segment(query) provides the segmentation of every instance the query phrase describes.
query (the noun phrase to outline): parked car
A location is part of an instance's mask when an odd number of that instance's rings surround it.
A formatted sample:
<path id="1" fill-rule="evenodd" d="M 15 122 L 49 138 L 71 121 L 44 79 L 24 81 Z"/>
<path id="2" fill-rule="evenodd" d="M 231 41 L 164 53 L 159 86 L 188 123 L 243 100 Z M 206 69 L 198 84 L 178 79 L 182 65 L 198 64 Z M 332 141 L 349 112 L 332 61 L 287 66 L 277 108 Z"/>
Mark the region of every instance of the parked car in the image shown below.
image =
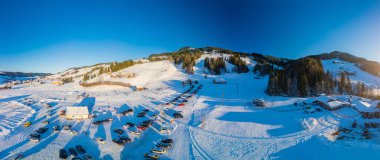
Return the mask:
<path id="1" fill-rule="evenodd" d="M 45 124 L 49 124 L 49 122 L 50 121 L 46 120 L 41 123 Z"/>
<path id="2" fill-rule="evenodd" d="M 132 141 L 129 137 L 124 136 L 120 136 L 122 137 L 118 137 L 125 143 L 128 143 Z"/>
<path id="3" fill-rule="evenodd" d="M 28 121 L 29 122 L 26 122 L 24 123 L 24 127 L 29 127 L 32 123 Z"/>
<path id="4" fill-rule="evenodd" d="M 136 126 L 133 124 L 135 123 L 129 122 L 125 122 L 127 123 L 123 126 L 127 128 L 128 128 Z"/>
<path id="5" fill-rule="evenodd" d="M 166 148 L 155 147 L 151 149 L 151 152 L 158 154 L 165 154 L 166 152 Z"/>
<path id="6" fill-rule="evenodd" d="M 160 129 L 160 133 L 166 133 L 171 132 L 171 128 L 167 127 L 163 127 Z"/>
<path id="7" fill-rule="evenodd" d="M 65 149 L 60 149 L 59 152 L 59 158 L 63 159 L 67 159 L 68 157 L 67 153 Z"/>
<path id="8" fill-rule="evenodd" d="M 177 112 L 173 114 L 173 117 L 176 118 L 183 118 L 183 115 L 181 113 Z"/>
<path id="9" fill-rule="evenodd" d="M 170 143 L 159 143 L 155 146 L 162 148 L 166 148 L 167 149 L 171 148 L 172 144 Z"/>
<path id="10" fill-rule="evenodd" d="M 147 153 L 143 155 L 145 156 L 143 157 L 155 160 L 156 160 L 160 157 L 158 155 L 151 153 Z"/>
<path id="11" fill-rule="evenodd" d="M 74 135 L 77 135 L 78 133 L 78 131 L 74 130 L 70 130 L 70 133 Z"/>
<path id="12" fill-rule="evenodd" d="M 147 109 L 144 109 L 143 112 L 149 112 L 151 110 Z"/>
<path id="13" fill-rule="evenodd" d="M 60 127 L 59 125 L 55 125 L 54 127 L 53 125 L 53 130 L 55 131 L 59 131 Z"/>
<path id="14" fill-rule="evenodd" d="M 92 160 L 93 158 L 91 155 L 87 154 L 83 155 L 84 159 L 87 160 Z"/>
<path id="15" fill-rule="evenodd" d="M 143 125 L 139 125 L 138 124 L 137 129 L 142 130 L 146 130 L 147 128 L 147 127 Z"/>
<path id="16" fill-rule="evenodd" d="M 101 144 L 105 144 L 106 141 L 102 138 L 98 137 L 94 139 L 96 140 L 96 141 Z"/>
<path id="17" fill-rule="evenodd" d="M 86 152 L 86 150 L 80 145 L 78 145 L 75 147 L 77 151 L 81 154 L 85 154 Z"/>
<path id="18" fill-rule="evenodd" d="M 95 121 L 91 124 L 98 125 L 102 124 L 102 121 Z"/>
<path id="19" fill-rule="evenodd" d="M 141 112 L 139 113 L 138 113 L 137 117 L 142 117 L 146 116 L 146 113 L 145 112 Z"/>
<path id="20" fill-rule="evenodd" d="M 78 157 L 74 156 L 76 157 L 71 158 L 71 160 L 83 160 L 79 157 Z"/>
<path id="21" fill-rule="evenodd" d="M 35 142 L 39 142 L 39 141 L 41 137 L 41 135 L 39 134 L 30 134 L 29 137 L 30 135 L 30 140 Z"/>
<path id="22" fill-rule="evenodd" d="M 136 135 L 140 135 L 142 132 L 138 130 L 133 130 L 131 131 L 130 132 L 130 133 Z"/>
<path id="23" fill-rule="evenodd" d="M 42 128 L 38 128 L 40 129 L 36 130 L 36 132 L 41 134 L 46 132 L 46 131 L 49 129 L 44 127 Z"/>
<path id="24" fill-rule="evenodd" d="M 124 134 L 124 130 L 120 129 L 114 129 L 113 131 L 118 134 Z"/>
<path id="25" fill-rule="evenodd" d="M 10 160 L 19 160 L 23 158 L 23 153 L 17 153 L 15 154 L 8 159 Z"/>
<path id="26" fill-rule="evenodd" d="M 65 130 L 70 130 L 72 126 L 70 125 L 64 125 L 63 128 Z"/>
<path id="27" fill-rule="evenodd" d="M 171 139 L 162 139 L 161 142 L 164 143 L 171 143 L 169 144 L 173 143 L 173 140 Z"/>
<path id="28" fill-rule="evenodd" d="M 116 138 L 112 140 L 114 142 L 120 145 L 125 145 L 123 144 L 127 143 L 131 142 L 131 139 L 127 137 L 123 136 Z"/>
<path id="29" fill-rule="evenodd" d="M 68 151 L 71 155 L 75 156 L 79 155 L 78 154 L 74 148 L 69 148 Z"/>

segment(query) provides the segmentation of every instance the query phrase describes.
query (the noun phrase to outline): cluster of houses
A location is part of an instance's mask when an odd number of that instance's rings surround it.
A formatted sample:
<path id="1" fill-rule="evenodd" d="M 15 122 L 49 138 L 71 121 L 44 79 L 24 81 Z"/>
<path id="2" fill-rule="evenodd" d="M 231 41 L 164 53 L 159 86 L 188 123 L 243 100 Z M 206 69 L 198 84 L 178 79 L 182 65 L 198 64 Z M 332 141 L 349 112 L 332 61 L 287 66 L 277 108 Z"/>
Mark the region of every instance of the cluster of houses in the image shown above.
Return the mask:
<path id="1" fill-rule="evenodd" d="M 327 110 L 333 111 L 341 109 L 345 107 L 349 107 L 354 109 L 359 112 L 362 116 L 363 118 L 368 119 L 380 119 L 380 109 L 376 106 L 378 106 L 378 102 L 376 101 L 370 101 L 370 100 L 358 97 L 354 97 L 338 99 L 331 96 L 322 95 L 315 98 L 316 99 L 311 99 L 304 101 L 304 104 L 317 105 Z"/>

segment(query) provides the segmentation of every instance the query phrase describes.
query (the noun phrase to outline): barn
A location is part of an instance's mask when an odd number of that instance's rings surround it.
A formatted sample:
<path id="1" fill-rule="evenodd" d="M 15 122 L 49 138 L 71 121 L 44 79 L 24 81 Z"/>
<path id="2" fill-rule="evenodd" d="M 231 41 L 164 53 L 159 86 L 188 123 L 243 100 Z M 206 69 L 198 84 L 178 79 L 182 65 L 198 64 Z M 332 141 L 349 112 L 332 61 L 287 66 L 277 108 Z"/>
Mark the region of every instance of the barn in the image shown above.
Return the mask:
<path id="1" fill-rule="evenodd" d="M 66 108 L 66 119 L 88 119 L 89 117 L 89 112 L 87 106 L 71 106 Z"/>

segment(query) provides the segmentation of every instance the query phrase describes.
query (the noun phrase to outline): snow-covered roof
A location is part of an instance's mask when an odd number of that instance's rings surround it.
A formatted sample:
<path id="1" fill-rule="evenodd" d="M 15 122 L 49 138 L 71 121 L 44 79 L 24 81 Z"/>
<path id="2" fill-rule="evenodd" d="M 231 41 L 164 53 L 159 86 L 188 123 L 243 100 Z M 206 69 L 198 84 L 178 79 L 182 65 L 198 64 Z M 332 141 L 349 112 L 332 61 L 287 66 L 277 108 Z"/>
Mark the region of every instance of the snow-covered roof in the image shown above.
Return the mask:
<path id="1" fill-rule="evenodd" d="M 355 100 L 353 103 L 355 108 L 359 110 L 359 111 L 370 112 L 368 111 L 373 111 L 375 107 L 375 106 L 372 105 L 367 102 L 358 100 Z"/>
<path id="2" fill-rule="evenodd" d="M 327 104 L 329 101 L 337 101 L 335 99 L 329 96 L 318 96 L 320 97 L 316 97 L 315 100 L 318 101 L 322 102 Z"/>
<path id="3" fill-rule="evenodd" d="M 89 113 L 87 106 L 69 106 L 71 107 L 67 107 L 66 112 L 67 115 L 88 115 Z"/>
<path id="4" fill-rule="evenodd" d="M 222 78 L 217 78 L 213 80 L 217 81 L 215 82 L 227 82 Z"/>

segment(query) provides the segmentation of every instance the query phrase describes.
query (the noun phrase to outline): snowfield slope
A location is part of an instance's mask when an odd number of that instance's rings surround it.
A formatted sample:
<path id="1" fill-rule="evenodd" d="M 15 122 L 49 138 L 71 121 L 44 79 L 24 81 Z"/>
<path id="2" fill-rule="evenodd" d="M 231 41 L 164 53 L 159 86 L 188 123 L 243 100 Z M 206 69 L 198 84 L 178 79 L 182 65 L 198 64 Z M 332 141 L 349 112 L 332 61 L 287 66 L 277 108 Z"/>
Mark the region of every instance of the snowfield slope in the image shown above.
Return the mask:
<path id="1" fill-rule="evenodd" d="M 265 94 L 268 76 L 258 78 L 251 72 L 242 74 L 232 73 L 220 75 L 209 75 L 206 79 L 203 73 L 207 72 L 203 67 L 203 55 L 195 66 L 195 74 L 189 75 L 169 61 L 161 61 L 139 64 L 118 72 L 135 72 L 137 77 L 116 80 L 137 85 L 144 85 L 148 89 L 143 91 L 134 91 L 129 88 L 110 86 L 99 86 L 87 88 L 83 88 L 76 82 L 58 86 L 47 83 L 39 85 L 20 85 L 13 89 L 0 91 L 0 139 L 2 143 L 0 147 L 0 159 L 7 159 L 18 153 L 23 153 L 25 159 L 59 159 L 59 149 L 75 148 L 76 145 L 82 145 L 94 159 L 144 159 L 143 155 L 148 152 L 164 138 L 170 138 L 174 140 L 173 146 L 165 153 L 159 155 L 161 159 L 288 159 L 380 159 L 379 133 L 375 128 L 368 131 L 373 135 L 371 139 L 364 139 L 362 135 L 364 124 L 367 120 L 362 119 L 358 112 L 351 108 L 332 112 L 314 105 L 306 106 L 293 104 L 313 99 L 311 98 L 273 97 Z M 61 110 L 65 110 L 67 106 L 87 106 L 95 118 L 79 121 L 66 119 L 58 114 Z M 154 124 L 137 136 L 129 131 L 137 131 L 136 127 L 126 128 L 122 126 L 127 122 L 138 124 L 150 119 L 155 120 Z M 130 137 L 133 142 L 123 145 L 119 145 L 111 141 L 119 136 L 114 130 L 118 128 L 125 132 L 121 135 Z M 39 127 L 47 127 L 48 131 L 42 134 L 40 142 L 33 142 L 29 140 L 29 134 L 34 133 Z M 73 130 L 79 133 L 62 130 L 58 132 L 52 130 L 53 125 L 73 125 Z M 265 100 L 267 107 L 263 108 L 254 106 L 251 101 L 256 98 L 261 98 Z M 199 81 L 193 87 L 181 83 L 188 79 Z M 214 78 L 222 78 L 228 83 L 224 84 L 213 84 Z M 96 121 L 110 118 L 114 120 L 98 125 L 91 124 Z M 132 113 L 121 117 L 120 113 L 129 108 L 135 109 Z M 105 74 L 100 76 L 98 80 L 114 80 L 109 75 Z M 184 117 L 179 119 L 174 119 L 172 114 L 180 111 Z M 142 117 L 136 115 L 145 109 L 149 109 L 146 116 Z M 330 62 L 324 61 L 325 69 L 334 69 Z M 342 128 L 350 130 L 338 135 L 332 134 Z M 170 132 L 166 133 L 159 132 L 162 127 L 172 128 Z M 94 138 L 102 138 L 107 141 L 103 144 L 96 142 Z M 25 121 L 33 122 L 30 127 L 22 127 Z M 256 63 L 250 59 L 246 59 L 250 65 L 250 70 Z M 351 127 L 353 120 L 357 120 L 358 125 L 355 129 Z M 357 71 L 358 77 L 366 73 Z M 344 96 L 335 98 L 346 99 L 351 97 Z M 82 97 L 83 93 L 87 93 L 89 97 Z M 359 97 L 352 97 L 358 101 L 362 99 Z M 51 108 L 46 107 L 47 103 L 52 104 Z M 47 116 L 48 111 L 52 112 L 52 116 Z M 349 138 L 338 139 L 342 135 Z M 48 124 L 42 123 L 48 119 Z M 372 100 L 365 100 L 371 104 Z M 81 153 L 79 157 L 84 158 Z"/>

